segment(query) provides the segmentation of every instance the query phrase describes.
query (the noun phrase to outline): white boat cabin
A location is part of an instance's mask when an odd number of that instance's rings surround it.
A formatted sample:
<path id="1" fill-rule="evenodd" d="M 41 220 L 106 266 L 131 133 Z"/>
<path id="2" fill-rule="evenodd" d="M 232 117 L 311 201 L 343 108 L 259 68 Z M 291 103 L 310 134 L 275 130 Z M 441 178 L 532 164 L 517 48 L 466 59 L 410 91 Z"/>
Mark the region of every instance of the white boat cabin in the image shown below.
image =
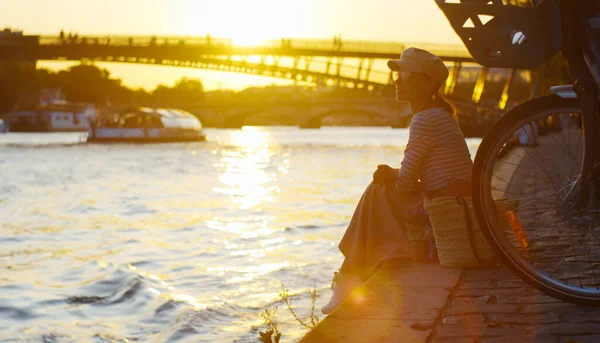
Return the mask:
<path id="1" fill-rule="evenodd" d="M 189 141 L 204 140 L 204 136 L 202 133 L 202 125 L 198 118 L 191 114 L 185 111 L 173 109 L 155 109 L 144 107 L 130 108 L 112 112 L 99 116 L 92 126 L 89 131 L 88 141 L 125 141 L 140 142 L 163 141 Z"/>

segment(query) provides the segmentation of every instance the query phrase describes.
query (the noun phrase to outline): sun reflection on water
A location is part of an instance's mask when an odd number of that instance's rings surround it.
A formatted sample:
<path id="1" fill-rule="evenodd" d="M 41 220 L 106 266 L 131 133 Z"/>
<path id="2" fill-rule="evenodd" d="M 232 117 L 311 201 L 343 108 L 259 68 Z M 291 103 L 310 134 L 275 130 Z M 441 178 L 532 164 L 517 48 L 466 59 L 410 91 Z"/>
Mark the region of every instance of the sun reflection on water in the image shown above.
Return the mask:
<path id="1" fill-rule="evenodd" d="M 272 273 L 290 266 L 288 261 L 274 261 L 269 258 L 279 253 L 288 243 L 284 237 L 278 237 L 273 234 L 283 229 L 273 227 L 276 217 L 269 212 L 269 205 L 277 202 L 281 191 L 276 176 L 288 173 L 289 160 L 279 164 L 280 149 L 273 141 L 272 133 L 269 128 L 255 127 L 245 127 L 241 130 L 232 131 L 227 144 L 222 150 L 212 152 L 220 157 L 214 165 L 217 171 L 218 184 L 212 188 L 213 193 L 223 200 L 221 206 L 227 210 L 204 222 L 211 229 L 236 235 L 248 243 L 226 241 L 218 242 L 228 254 L 231 259 L 221 265 L 207 268 L 207 272 L 223 279 L 224 285 L 230 285 L 228 290 L 222 290 L 229 297 L 235 297 L 239 300 L 240 294 L 262 293 L 264 285 L 259 280 Z M 273 294 L 252 300 L 254 305 L 272 300 Z M 248 286 L 255 283 L 261 286 L 257 288 Z"/>
<path id="2" fill-rule="evenodd" d="M 274 173 L 269 173 L 272 152 L 270 148 L 271 142 L 271 133 L 263 128 L 253 127 L 244 127 L 243 129 L 232 133 L 233 148 L 224 150 L 217 166 L 221 170 L 218 178 L 226 187 L 214 187 L 213 192 L 231 196 L 232 205 L 239 209 L 249 209 L 254 208 L 264 203 L 275 201 L 275 194 L 281 190 L 275 185 L 268 186 L 277 179 Z"/>

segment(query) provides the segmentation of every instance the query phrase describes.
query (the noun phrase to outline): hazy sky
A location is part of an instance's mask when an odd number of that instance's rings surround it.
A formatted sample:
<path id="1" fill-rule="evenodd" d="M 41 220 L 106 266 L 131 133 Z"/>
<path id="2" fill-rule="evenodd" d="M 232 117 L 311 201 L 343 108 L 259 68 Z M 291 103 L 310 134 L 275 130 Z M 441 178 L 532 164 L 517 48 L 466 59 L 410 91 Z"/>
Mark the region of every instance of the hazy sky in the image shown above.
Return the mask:
<path id="1" fill-rule="evenodd" d="M 203 36 L 209 33 L 214 37 L 232 38 L 234 42 L 248 44 L 267 39 L 292 38 L 331 38 L 340 33 L 344 39 L 407 42 L 461 43 L 433 0 L 217 0 L 213 1 L 193 0 L 2 0 L 1 25 L 23 30 L 27 34 L 57 34 L 61 30 L 77 32 L 81 35 L 198 35 Z M 222 88 L 241 88 L 248 85 L 261 85 L 273 83 L 273 79 L 170 67 L 142 66 L 102 64 L 128 85 L 151 88 L 160 83 L 172 84 L 175 80 L 183 76 L 197 77 L 202 79 L 208 89 L 215 88 L 219 83 Z M 64 67 L 64 64 L 54 64 L 53 67 Z"/>

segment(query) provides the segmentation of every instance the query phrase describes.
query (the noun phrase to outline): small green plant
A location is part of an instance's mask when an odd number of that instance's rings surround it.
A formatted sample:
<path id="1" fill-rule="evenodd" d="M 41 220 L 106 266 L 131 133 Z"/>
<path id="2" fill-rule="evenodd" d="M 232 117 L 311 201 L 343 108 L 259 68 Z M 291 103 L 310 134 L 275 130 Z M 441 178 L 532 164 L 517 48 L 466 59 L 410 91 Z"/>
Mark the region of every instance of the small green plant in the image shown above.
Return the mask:
<path id="1" fill-rule="evenodd" d="M 318 324 L 319 319 L 315 314 L 315 307 L 317 296 L 316 286 L 307 290 L 311 298 L 312 305 L 310 315 L 307 320 L 304 320 L 299 317 L 292 306 L 292 297 L 289 293 L 289 291 L 283 283 L 281 289 L 277 291 L 278 294 L 281 299 L 286 305 L 288 309 L 297 322 L 309 330 L 313 328 Z M 266 331 L 262 332 L 259 332 L 259 341 L 265 343 L 279 343 L 281 336 L 278 323 L 276 321 L 276 316 L 278 309 L 277 307 L 270 307 L 269 305 L 261 315 L 266 326 Z"/>
<path id="2" fill-rule="evenodd" d="M 261 315 L 267 328 L 266 332 L 259 332 L 260 337 L 258 341 L 265 343 L 279 343 L 281 337 L 281 333 L 279 331 L 279 326 L 275 319 L 278 308 L 276 307 L 271 308 L 269 305 Z"/>
<path id="3" fill-rule="evenodd" d="M 312 303 L 310 316 L 307 321 L 302 320 L 296 313 L 292 306 L 292 296 L 289 295 L 289 290 L 285 288 L 285 284 L 282 284 L 282 288 L 277 293 L 284 302 L 291 313 L 296 320 L 302 325 L 308 329 L 314 328 L 319 322 L 319 318 L 315 314 L 315 306 L 317 295 L 316 286 L 313 286 L 313 290 L 309 289 L 307 290 L 311 298 Z"/>

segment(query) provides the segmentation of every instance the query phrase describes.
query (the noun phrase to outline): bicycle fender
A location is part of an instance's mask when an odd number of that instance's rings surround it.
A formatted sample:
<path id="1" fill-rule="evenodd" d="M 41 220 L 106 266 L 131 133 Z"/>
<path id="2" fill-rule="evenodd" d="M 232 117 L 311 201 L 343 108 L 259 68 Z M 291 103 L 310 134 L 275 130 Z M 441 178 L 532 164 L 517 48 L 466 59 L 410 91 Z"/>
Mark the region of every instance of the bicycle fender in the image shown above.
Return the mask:
<path id="1" fill-rule="evenodd" d="M 574 89 L 573 85 L 557 85 L 559 86 L 554 86 L 550 88 L 551 92 L 561 97 L 562 98 L 577 98 L 577 95 Z"/>

